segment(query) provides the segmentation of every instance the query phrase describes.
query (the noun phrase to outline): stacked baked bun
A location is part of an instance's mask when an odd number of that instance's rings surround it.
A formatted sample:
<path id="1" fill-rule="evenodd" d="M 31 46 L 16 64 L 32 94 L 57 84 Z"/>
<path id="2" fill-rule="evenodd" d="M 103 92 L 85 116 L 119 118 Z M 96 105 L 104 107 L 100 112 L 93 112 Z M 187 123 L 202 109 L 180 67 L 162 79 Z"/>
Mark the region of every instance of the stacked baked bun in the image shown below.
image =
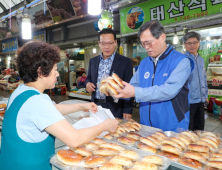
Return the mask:
<path id="1" fill-rule="evenodd" d="M 149 136 L 140 138 L 140 143 L 137 145 L 139 149 L 145 150 L 149 152 L 157 153 L 162 156 L 166 157 L 172 160 L 193 168 L 200 169 L 205 165 L 208 167 L 208 170 L 213 170 L 213 168 L 222 169 L 222 148 L 220 151 L 219 149 L 221 145 L 220 139 L 214 133 L 210 132 L 202 132 L 196 133 L 188 131 L 185 131 L 181 133 L 173 136 L 167 137 L 163 132 L 157 132 Z"/>
<path id="2" fill-rule="evenodd" d="M 124 87 L 124 86 L 121 79 L 119 78 L 117 74 L 113 73 L 111 78 L 111 76 L 108 77 L 108 78 L 101 80 L 100 84 L 101 84 L 99 89 L 101 93 L 104 93 L 105 95 L 106 91 L 107 93 L 108 91 L 111 96 L 116 95 L 118 94 L 116 90 L 119 89 L 123 89 Z"/>
<path id="3" fill-rule="evenodd" d="M 219 138 L 214 133 L 208 132 L 202 132 L 196 133 L 189 131 L 185 131 L 181 133 L 168 137 L 162 132 L 158 132 L 154 133 L 147 137 L 143 137 L 135 132 L 133 131 L 129 132 L 129 127 L 127 132 L 123 130 L 125 129 L 120 126 L 115 133 L 109 134 L 105 136 L 107 139 L 116 140 L 117 139 L 112 137 L 117 137 L 118 142 L 124 144 L 137 146 L 139 149 L 154 153 L 168 158 L 172 160 L 193 168 L 200 169 L 206 165 L 208 168 L 208 170 L 213 170 L 212 168 L 222 169 L 222 153 L 221 142 Z"/>
<path id="4" fill-rule="evenodd" d="M 117 128 L 115 132 L 111 133 L 108 134 L 103 137 L 110 140 L 114 140 L 112 139 L 117 138 L 118 142 L 128 145 L 133 145 L 136 143 L 134 142 L 140 139 L 138 138 L 142 137 L 138 134 L 133 132 L 139 131 L 141 129 L 141 125 L 132 119 L 131 119 L 127 121 L 129 122 L 123 122 L 120 120 L 119 120 L 121 123 Z"/>
<path id="5" fill-rule="evenodd" d="M 95 139 L 88 143 L 80 147 L 72 148 L 69 150 L 61 150 L 57 152 L 57 157 L 59 161 L 66 165 L 72 165 L 77 167 L 92 168 L 102 170 L 118 170 L 129 169 L 134 170 L 143 169 L 156 170 L 160 167 L 164 165 L 164 160 L 160 157 L 156 155 L 151 155 L 143 157 L 139 155 L 136 151 L 132 150 L 127 150 L 119 144 L 115 143 L 109 143 L 104 140 L 99 138 L 95 138 Z"/>

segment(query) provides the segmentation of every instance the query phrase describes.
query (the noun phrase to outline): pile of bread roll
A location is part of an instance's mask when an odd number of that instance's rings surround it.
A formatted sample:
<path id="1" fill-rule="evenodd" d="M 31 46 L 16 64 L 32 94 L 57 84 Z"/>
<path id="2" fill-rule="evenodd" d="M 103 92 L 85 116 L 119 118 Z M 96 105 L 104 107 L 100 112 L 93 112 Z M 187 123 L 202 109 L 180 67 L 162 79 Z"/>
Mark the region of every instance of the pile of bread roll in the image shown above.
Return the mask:
<path id="1" fill-rule="evenodd" d="M 141 125 L 132 119 L 131 119 L 127 122 L 121 123 L 117 128 L 115 132 L 111 133 L 108 134 L 103 137 L 110 140 L 116 140 L 113 138 L 117 138 L 117 141 L 124 144 L 129 145 L 133 145 L 136 143 L 134 142 L 140 139 L 138 138 L 142 137 L 138 134 L 133 132 L 139 131 L 141 129 Z"/>
<path id="2" fill-rule="evenodd" d="M 123 89 L 124 87 L 124 86 L 121 79 L 119 78 L 117 74 L 113 73 L 112 76 L 110 76 L 105 79 L 101 80 L 100 84 L 101 84 L 99 89 L 101 93 L 107 94 L 106 93 L 106 91 L 107 93 L 108 91 L 111 96 L 116 95 L 118 94 L 116 90 L 119 89 Z"/>
<path id="3" fill-rule="evenodd" d="M 172 160 L 193 168 L 200 169 L 204 166 L 207 166 L 208 170 L 213 170 L 212 168 L 222 169 L 222 155 L 221 142 L 219 138 L 214 133 L 210 132 L 202 132 L 196 133 L 188 131 L 183 132 L 178 134 L 170 137 L 166 136 L 163 132 L 156 132 L 151 135 L 146 137 L 142 137 L 138 138 L 141 143 L 137 144 L 137 146 L 139 149 L 154 153 L 168 158 Z"/>
<path id="4" fill-rule="evenodd" d="M 125 169 L 132 170 L 137 170 L 144 169 L 155 170 L 159 169 L 159 167 L 164 165 L 164 160 L 160 156 L 156 155 L 151 155 L 142 157 L 136 152 L 132 150 L 127 150 L 123 147 L 118 144 L 114 143 L 109 143 L 104 140 L 99 138 L 95 138 L 95 139 L 88 143 L 80 147 L 72 148 L 69 150 L 61 150 L 57 152 L 57 157 L 59 161 L 66 165 L 73 165 L 78 167 L 91 168 L 102 170 L 121 170 Z"/>

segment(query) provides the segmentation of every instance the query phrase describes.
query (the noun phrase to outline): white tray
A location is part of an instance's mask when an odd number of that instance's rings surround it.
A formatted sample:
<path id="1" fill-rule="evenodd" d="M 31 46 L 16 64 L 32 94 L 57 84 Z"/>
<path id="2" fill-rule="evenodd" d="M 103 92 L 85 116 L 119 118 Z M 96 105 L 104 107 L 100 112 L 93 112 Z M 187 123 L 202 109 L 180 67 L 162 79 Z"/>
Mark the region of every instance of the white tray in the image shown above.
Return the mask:
<path id="1" fill-rule="evenodd" d="M 85 168 L 76 167 L 62 164 L 59 160 L 58 160 L 56 155 L 52 155 L 54 156 L 50 159 L 50 163 L 54 166 L 62 170 L 89 170 Z M 133 150 L 139 154 L 139 155 L 143 157 L 146 156 L 151 155 L 155 155 L 155 154 L 144 151 L 134 148 L 132 148 L 132 147 L 120 144 L 123 147 L 127 150 Z M 160 156 L 161 157 L 162 157 L 164 161 L 164 165 L 159 168 L 159 170 L 167 170 L 168 168 L 171 164 L 171 160 L 167 158 Z M 110 143 L 116 143 L 116 142 L 104 139 L 105 140 Z M 61 150 L 64 149 L 69 149 L 68 145 L 67 147 L 66 145 L 65 147 L 61 148 Z"/>

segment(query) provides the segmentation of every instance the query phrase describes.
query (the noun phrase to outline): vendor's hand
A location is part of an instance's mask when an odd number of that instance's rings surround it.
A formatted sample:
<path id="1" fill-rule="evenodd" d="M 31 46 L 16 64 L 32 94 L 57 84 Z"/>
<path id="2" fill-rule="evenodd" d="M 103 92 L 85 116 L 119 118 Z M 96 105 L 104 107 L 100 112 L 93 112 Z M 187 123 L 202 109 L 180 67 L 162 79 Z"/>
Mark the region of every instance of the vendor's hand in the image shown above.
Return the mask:
<path id="1" fill-rule="evenodd" d="M 95 91 L 95 87 L 96 88 L 94 84 L 90 82 L 89 81 L 86 85 L 86 91 L 90 93 Z"/>
<path id="2" fill-rule="evenodd" d="M 131 119 L 132 117 L 132 115 L 127 113 L 123 113 L 123 119 Z"/>
<path id="3" fill-rule="evenodd" d="M 82 104 L 82 110 L 86 112 L 88 112 L 90 110 L 94 113 L 98 111 L 97 109 L 97 105 L 95 103 L 91 102 L 92 103 L 86 103 Z"/>
<path id="4" fill-rule="evenodd" d="M 106 128 L 105 126 L 105 130 L 109 131 L 110 132 L 114 132 L 118 126 L 119 121 L 118 121 L 114 119 L 106 119 L 105 122 L 104 121 Z"/>
<path id="5" fill-rule="evenodd" d="M 126 88 L 119 90 L 120 89 L 115 90 L 120 94 L 116 95 L 113 95 L 113 97 L 118 98 L 128 98 L 135 97 L 135 88 L 131 85 L 130 84 L 123 81 L 123 83 L 125 87 Z"/>
<path id="6" fill-rule="evenodd" d="M 209 100 L 207 99 L 204 100 L 209 104 Z"/>

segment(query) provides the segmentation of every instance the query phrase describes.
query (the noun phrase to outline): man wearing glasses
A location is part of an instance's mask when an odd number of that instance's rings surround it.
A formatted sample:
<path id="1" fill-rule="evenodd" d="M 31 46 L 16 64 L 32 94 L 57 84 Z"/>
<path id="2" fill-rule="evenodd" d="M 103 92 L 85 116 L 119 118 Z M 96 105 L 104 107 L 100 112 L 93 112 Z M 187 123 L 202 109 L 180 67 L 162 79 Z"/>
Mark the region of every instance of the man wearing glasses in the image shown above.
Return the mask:
<path id="1" fill-rule="evenodd" d="M 163 26 L 157 21 L 149 21 L 142 25 L 138 33 L 142 47 L 147 50 L 149 56 L 142 61 L 137 71 L 132 78 L 130 84 L 124 82 L 125 88 L 122 90 L 118 90 L 119 95 L 114 96 L 118 98 L 126 98 L 135 97 L 135 101 L 140 102 L 140 123 L 142 124 L 159 128 L 165 131 L 176 131 L 180 128 L 187 131 L 189 124 L 189 100 L 188 98 L 189 94 L 188 81 L 192 68 L 193 62 L 184 55 L 174 50 L 173 47 L 165 42 L 166 38 L 165 32 Z"/>
<path id="2" fill-rule="evenodd" d="M 102 107 L 110 109 L 114 116 L 120 118 L 124 118 L 128 119 L 132 117 L 133 99 L 128 100 L 124 100 L 120 99 L 117 104 L 112 97 L 101 94 L 97 86 L 102 78 L 106 75 L 111 76 L 113 72 L 117 74 L 123 81 L 129 82 L 133 75 L 132 60 L 129 58 L 119 55 L 116 51 L 117 42 L 116 38 L 116 34 L 114 30 L 110 29 L 104 29 L 99 33 L 98 40 L 99 46 L 102 52 L 102 54 L 91 59 L 90 60 L 88 71 L 88 75 L 86 81 L 86 89 L 88 92 L 92 92 L 92 96 L 91 101 L 96 103 L 97 105 L 101 105 Z"/>
<path id="3" fill-rule="evenodd" d="M 185 55 L 186 55 L 191 59 L 194 61 L 195 65 L 194 64 L 194 69 L 191 74 L 189 78 L 190 92 L 190 119 L 189 130 L 204 130 L 205 119 L 204 116 L 204 106 L 205 100 L 208 104 L 208 94 L 207 79 L 205 69 L 205 64 L 204 60 L 197 52 L 199 48 L 200 44 L 200 38 L 201 38 L 200 34 L 199 34 L 195 32 L 188 32 L 183 38 L 184 44 L 186 51 Z"/>

